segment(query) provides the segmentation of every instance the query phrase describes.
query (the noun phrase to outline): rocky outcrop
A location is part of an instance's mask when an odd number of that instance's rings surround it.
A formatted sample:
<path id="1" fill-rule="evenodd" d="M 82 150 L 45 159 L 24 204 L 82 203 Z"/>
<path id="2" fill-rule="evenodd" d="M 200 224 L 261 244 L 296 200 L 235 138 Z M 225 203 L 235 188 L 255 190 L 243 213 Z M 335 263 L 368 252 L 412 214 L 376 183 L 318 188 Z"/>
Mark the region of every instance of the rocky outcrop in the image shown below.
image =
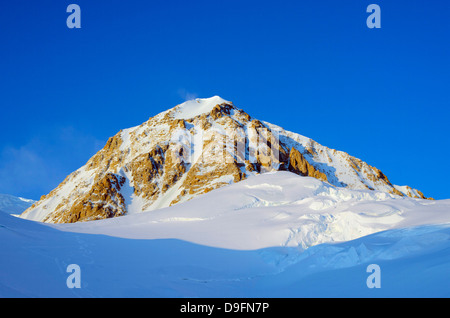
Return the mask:
<path id="1" fill-rule="evenodd" d="M 167 146 L 157 146 L 149 152 L 138 156 L 133 161 L 126 165 L 126 171 L 130 172 L 134 181 L 134 193 L 136 196 L 145 198 L 149 200 L 155 200 L 159 194 L 160 190 L 159 185 L 153 181 L 160 178 L 161 178 L 164 173 L 165 161 L 165 151 L 167 150 Z"/>
<path id="2" fill-rule="evenodd" d="M 296 148 L 292 148 L 289 155 L 289 163 L 288 170 L 302 176 L 306 176 L 313 177 L 322 181 L 328 181 L 327 175 L 324 173 L 319 171 L 305 159 L 305 158 Z"/>
<path id="3" fill-rule="evenodd" d="M 127 211 L 124 198 L 120 192 L 121 188 L 125 182 L 125 178 L 111 173 L 108 173 L 96 181 L 91 190 L 71 205 L 70 209 L 66 210 L 67 206 L 70 206 L 69 202 L 65 202 L 50 215 L 55 223 L 71 223 L 81 221 L 86 221 L 102 219 L 120 216 L 126 214 Z M 48 220 L 45 218 L 44 222 Z"/>

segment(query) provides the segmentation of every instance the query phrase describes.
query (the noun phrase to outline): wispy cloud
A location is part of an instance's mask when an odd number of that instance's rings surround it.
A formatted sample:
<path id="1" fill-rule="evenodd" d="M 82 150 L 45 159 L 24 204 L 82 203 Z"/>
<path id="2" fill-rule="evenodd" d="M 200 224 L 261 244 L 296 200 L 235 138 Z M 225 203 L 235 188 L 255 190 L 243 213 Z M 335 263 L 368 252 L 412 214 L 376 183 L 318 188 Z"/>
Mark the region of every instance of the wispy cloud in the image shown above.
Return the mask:
<path id="1" fill-rule="evenodd" d="M 25 144 L 18 146 L 5 146 L 0 149 L 0 193 L 11 194 L 38 200 L 41 195 L 46 194 L 58 185 L 70 173 L 86 163 L 89 158 L 104 146 L 104 141 L 99 140 L 93 136 L 79 131 L 72 127 L 61 127 L 56 129 L 50 134 L 49 133 L 34 137 Z"/>
<path id="2" fill-rule="evenodd" d="M 182 88 L 178 90 L 178 95 L 185 101 L 194 99 L 198 97 L 198 94 L 191 92 L 190 92 L 183 88 Z"/>

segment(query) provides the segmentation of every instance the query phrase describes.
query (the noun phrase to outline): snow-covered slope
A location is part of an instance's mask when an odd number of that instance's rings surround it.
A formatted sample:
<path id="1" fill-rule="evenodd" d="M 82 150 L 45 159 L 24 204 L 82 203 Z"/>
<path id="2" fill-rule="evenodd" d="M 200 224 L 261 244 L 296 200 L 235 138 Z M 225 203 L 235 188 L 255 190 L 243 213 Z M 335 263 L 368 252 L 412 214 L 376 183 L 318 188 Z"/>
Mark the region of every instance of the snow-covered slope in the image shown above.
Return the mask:
<path id="1" fill-rule="evenodd" d="M 0 194 L 0 212 L 5 213 L 17 215 L 21 214 L 23 212 L 33 204 L 35 203 L 35 201 L 30 199 L 26 199 L 21 197 L 16 197 L 11 195 L 5 194 Z"/>
<path id="2" fill-rule="evenodd" d="M 394 186 L 380 170 L 343 152 L 327 148 L 309 138 L 284 130 L 280 127 L 255 119 L 228 101 L 216 96 L 210 98 L 188 101 L 155 116 L 138 126 L 123 130 L 108 140 L 107 144 L 82 167 L 68 176 L 59 186 L 22 214 L 22 218 L 53 223 L 69 223 L 102 219 L 158 209 L 184 202 L 215 189 L 270 171 L 290 171 L 303 176 L 310 176 L 329 183 L 335 187 L 376 190 L 401 196 L 425 198 L 421 192 L 406 186 Z"/>
<path id="3" fill-rule="evenodd" d="M 336 187 L 311 177 L 302 177 L 290 172 L 278 171 L 259 175 L 232 185 L 226 186 L 183 203 L 166 208 L 122 217 L 89 222 L 54 225 L 60 230 L 98 234 L 137 239 L 151 239 L 174 238 L 204 245 L 240 250 L 257 249 L 275 246 L 289 246 L 304 249 L 322 243 L 347 241 L 377 232 L 390 229 L 429 224 L 439 224 L 450 222 L 450 200 L 433 201 L 403 197 L 378 191 L 364 190 L 354 190 Z"/>
<path id="4" fill-rule="evenodd" d="M 162 209 L 91 222 L 81 222 L 70 224 L 44 224 L 0 214 L 0 240 L 9 243 L 0 247 L 0 297 L 317 297 L 450 297 L 450 257 L 450 200 L 433 201 L 403 197 L 379 191 L 340 188 L 310 177 L 301 177 L 293 173 L 281 171 L 263 174 L 215 190 L 186 202 Z M 381 289 L 371 289 L 366 286 L 368 264 L 377 264 L 381 269 Z M 81 270 L 81 289 L 66 288 L 68 264 L 78 264 Z"/>
<path id="5" fill-rule="evenodd" d="M 254 119 L 231 103 L 217 97 L 189 101 L 151 118 L 141 125 L 121 131 L 82 167 L 70 175 L 54 190 L 22 214 L 23 218 L 48 222 L 42 224 L 0 213 L 0 240 L 9 244 L 0 245 L 0 297 L 6 297 L 348 297 L 450 297 L 450 200 L 425 200 L 421 192 L 408 187 L 393 185 L 381 171 L 345 153 L 327 148 L 306 137 L 285 130 L 275 125 Z M 377 264 L 381 269 L 382 288 L 372 289 L 366 285 L 368 264 Z M 81 289 L 66 288 L 68 264 L 80 265 L 81 273 Z"/>
<path id="6" fill-rule="evenodd" d="M 183 119 L 188 120 L 204 114 L 210 113 L 216 105 L 225 104 L 229 104 L 232 102 L 227 101 L 222 98 L 218 96 L 212 96 L 214 97 L 203 99 L 196 99 L 187 101 L 177 106 L 173 117 L 176 119 Z"/>

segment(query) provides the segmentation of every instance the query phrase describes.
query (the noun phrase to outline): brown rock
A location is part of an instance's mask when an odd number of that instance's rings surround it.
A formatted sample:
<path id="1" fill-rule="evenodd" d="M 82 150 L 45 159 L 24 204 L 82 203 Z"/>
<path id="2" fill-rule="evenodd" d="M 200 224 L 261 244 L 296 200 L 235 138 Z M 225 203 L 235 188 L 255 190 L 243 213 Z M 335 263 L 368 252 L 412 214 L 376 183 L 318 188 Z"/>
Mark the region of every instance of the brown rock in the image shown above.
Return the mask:
<path id="1" fill-rule="evenodd" d="M 308 162 L 302 154 L 296 149 L 292 148 L 289 155 L 289 163 L 288 170 L 302 176 L 308 176 L 313 177 L 322 181 L 328 181 L 326 174 L 321 172 Z"/>

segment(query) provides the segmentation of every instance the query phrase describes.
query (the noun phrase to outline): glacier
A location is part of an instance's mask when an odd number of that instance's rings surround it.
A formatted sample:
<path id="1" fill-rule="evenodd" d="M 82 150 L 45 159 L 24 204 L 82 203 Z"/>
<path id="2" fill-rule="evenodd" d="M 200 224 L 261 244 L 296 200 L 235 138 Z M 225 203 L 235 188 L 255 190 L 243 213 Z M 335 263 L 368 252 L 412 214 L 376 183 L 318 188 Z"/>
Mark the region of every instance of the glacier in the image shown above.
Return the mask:
<path id="1" fill-rule="evenodd" d="M 289 172 L 275 172 L 259 175 L 215 190 L 186 202 L 162 209 L 127 215 L 117 218 L 69 224 L 47 224 L 0 214 L 0 239 L 5 242 L 0 249 L 0 297 L 228 297 L 450 297 L 450 200 L 431 201 L 397 196 L 378 191 L 339 188 L 310 177 L 302 177 Z M 66 281 L 68 276 L 67 267 L 75 263 L 81 268 L 81 288 L 67 288 Z M 366 281 L 370 274 L 366 271 L 370 264 L 377 264 L 381 270 L 381 288 L 368 288 Z"/>

